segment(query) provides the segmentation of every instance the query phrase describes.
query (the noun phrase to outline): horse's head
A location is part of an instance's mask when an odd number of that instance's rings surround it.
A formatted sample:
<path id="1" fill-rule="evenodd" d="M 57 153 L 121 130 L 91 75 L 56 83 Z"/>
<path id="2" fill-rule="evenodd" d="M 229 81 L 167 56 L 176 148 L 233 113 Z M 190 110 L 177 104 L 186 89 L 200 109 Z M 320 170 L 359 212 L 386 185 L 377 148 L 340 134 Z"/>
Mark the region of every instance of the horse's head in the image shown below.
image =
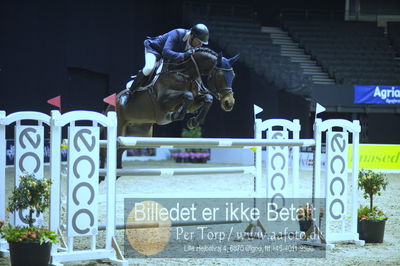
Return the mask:
<path id="1" fill-rule="evenodd" d="M 234 93 L 233 92 L 232 85 L 235 74 L 232 66 L 236 61 L 239 57 L 239 54 L 229 59 L 222 56 L 222 53 L 219 53 L 217 60 L 217 64 L 211 73 L 208 79 L 208 88 L 220 102 L 221 108 L 225 111 L 231 111 L 235 103 Z"/>

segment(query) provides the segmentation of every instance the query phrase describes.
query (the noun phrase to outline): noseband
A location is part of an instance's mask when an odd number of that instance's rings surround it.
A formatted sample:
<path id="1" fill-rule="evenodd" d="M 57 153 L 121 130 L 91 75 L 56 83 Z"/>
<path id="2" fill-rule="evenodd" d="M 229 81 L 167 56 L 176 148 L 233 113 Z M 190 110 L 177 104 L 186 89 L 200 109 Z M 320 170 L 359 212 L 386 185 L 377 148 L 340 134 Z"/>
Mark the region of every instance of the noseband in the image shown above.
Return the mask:
<path id="1" fill-rule="evenodd" d="M 219 100 L 224 96 L 228 94 L 232 94 L 233 95 L 234 93 L 232 89 L 232 88 L 227 87 L 223 88 L 217 88 L 217 86 L 215 86 L 215 91 L 210 90 L 210 92 L 213 96 Z M 213 77 L 214 77 L 217 71 L 233 71 L 233 68 L 227 68 L 215 67 L 208 79 L 209 80 Z"/>

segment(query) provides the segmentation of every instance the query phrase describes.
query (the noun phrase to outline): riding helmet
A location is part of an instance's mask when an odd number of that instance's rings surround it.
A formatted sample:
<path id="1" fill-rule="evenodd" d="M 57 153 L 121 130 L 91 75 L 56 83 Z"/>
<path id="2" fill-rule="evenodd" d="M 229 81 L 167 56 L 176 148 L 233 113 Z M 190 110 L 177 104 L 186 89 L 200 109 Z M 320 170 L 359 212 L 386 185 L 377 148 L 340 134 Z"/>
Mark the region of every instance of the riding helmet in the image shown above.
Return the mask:
<path id="1" fill-rule="evenodd" d="M 207 26 L 206 26 L 203 24 L 196 24 L 191 28 L 191 32 L 189 32 L 203 44 L 206 45 L 208 44 L 209 36 L 209 32 Z"/>

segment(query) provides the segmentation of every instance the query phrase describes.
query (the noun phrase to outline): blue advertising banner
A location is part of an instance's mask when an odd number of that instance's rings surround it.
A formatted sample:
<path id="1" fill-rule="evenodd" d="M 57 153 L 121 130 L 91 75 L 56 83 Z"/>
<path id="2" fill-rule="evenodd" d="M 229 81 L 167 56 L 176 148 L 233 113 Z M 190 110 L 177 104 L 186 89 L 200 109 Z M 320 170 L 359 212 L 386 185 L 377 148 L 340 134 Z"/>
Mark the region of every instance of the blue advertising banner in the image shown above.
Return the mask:
<path id="1" fill-rule="evenodd" d="M 371 104 L 400 104 L 400 86 L 388 86 L 366 85 L 354 85 L 354 103 Z"/>

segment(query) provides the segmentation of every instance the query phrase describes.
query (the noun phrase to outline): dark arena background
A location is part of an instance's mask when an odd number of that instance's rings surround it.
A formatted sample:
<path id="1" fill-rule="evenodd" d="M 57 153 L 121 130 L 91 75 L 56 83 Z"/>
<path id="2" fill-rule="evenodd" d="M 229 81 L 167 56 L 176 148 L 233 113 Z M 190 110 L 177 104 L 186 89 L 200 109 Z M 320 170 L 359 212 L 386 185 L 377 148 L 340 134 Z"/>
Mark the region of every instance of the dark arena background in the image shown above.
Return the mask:
<path id="1" fill-rule="evenodd" d="M 21 1 L 0 1 L 0 109 L 8 113 L 30 110 L 49 113 L 52 108 L 46 101 L 58 95 L 62 95 L 62 112 L 81 109 L 86 110 L 102 111 L 105 106 L 101 99 L 123 89 L 130 76 L 135 74 L 144 65 L 144 53 L 143 42 L 147 36 L 155 36 L 177 27 L 188 28 L 195 23 L 202 22 L 210 28 L 210 49 L 223 52 L 228 58 L 240 52 L 241 57 L 235 68 L 236 78 L 233 85 L 237 102 L 232 112 L 224 113 L 215 101 L 203 127 L 203 137 L 253 137 L 253 103 L 263 108 L 262 119 L 274 118 L 301 119 L 303 139 L 312 137 L 312 126 L 315 114 L 315 102 L 319 103 L 328 109 L 319 116 L 325 119 L 332 118 L 359 119 L 362 125 L 361 143 L 400 143 L 400 104 L 354 104 L 354 85 L 375 85 L 400 86 L 400 4 L 397 0 L 295 1 L 284 0 L 276 1 L 249 0 L 245 1 L 164 1 L 148 0 L 144 1 L 110 0 L 72 1 L 63 0 Z M 156 136 L 180 136 L 184 121 L 158 127 L 154 130 Z"/>

